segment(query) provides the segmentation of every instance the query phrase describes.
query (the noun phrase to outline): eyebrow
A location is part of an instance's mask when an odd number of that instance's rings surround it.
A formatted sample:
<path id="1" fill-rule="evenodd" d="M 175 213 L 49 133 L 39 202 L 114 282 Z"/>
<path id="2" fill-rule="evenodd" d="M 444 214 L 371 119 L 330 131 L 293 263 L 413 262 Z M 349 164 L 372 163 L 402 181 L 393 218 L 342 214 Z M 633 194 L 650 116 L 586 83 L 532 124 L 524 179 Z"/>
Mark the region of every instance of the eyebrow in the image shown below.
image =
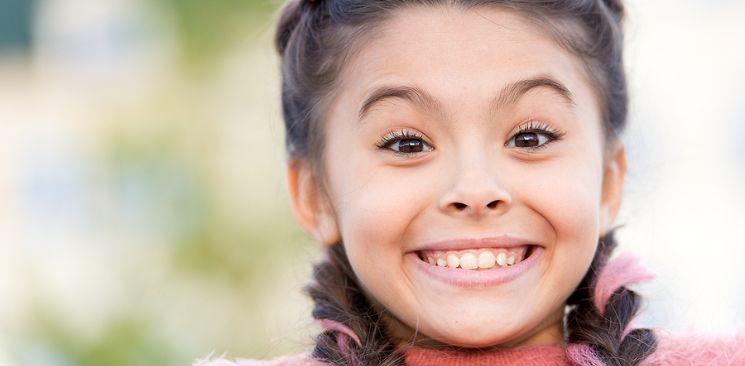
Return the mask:
<path id="1" fill-rule="evenodd" d="M 428 93 L 416 87 L 408 86 L 383 86 L 376 89 L 365 99 L 359 112 L 359 118 L 361 121 L 372 108 L 376 104 L 384 100 L 393 98 L 402 99 L 421 107 L 427 110 L 442 111 L 443 109 L 439 101 Z"/>
<path id="2" fill-rule="evenodd" d="M 570 105 L 575 104 L 570 91 L 564 84 L 547 75 L 540 75 L 529 79 L 525 79 L 510 83 L 500 91 L 490 104 L 490 109 L 492 113 L 508 105 L 513 104 L 530 91 L 536 88 L 543 87 L 549 88 L 555 92 Z M 419 88 L 411 86 L 389 86 L 378 87 L 366 98 L 361 107 L 359 113 L 359 119 L 362 120 L 375 104 L 390 98 L 402 99 L 425 109 L 443 112 L 443 108 L 438 100 L 423 90 Z"/>

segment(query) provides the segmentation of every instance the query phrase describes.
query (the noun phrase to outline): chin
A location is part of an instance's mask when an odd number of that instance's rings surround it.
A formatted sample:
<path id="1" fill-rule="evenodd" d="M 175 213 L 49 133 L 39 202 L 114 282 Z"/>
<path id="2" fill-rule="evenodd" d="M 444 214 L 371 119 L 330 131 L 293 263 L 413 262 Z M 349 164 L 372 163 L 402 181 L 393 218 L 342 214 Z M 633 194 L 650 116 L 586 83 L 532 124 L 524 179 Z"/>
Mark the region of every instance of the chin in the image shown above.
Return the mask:
<path id="1" fill-rule="evenodd" d="M 469 325 L 458 325 L 459 329 L 454 332 L 452 324 L 448 330 L 437 334 L 430 338 L 445 344 L 459 347 L 470 348 L 487 348 L 513 342 L 521 336 L 516 332 L 504 327 L 500 329 L 496 328 L 490 328 L 488 322 L 482 321 L 477 324 Z"/>

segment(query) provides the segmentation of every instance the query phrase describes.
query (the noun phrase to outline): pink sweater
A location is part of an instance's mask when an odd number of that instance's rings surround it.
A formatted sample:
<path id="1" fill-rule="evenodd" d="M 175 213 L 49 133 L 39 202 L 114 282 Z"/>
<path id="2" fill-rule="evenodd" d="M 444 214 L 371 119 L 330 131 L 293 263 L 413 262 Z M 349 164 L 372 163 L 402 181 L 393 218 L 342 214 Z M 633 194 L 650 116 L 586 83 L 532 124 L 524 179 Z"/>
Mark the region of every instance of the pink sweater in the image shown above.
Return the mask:
<path id="1" fill-rule="evenodd" d="M 745 365 L 745 329 L 734 336 L 725 338 L 701 337 L 694 336 L 678 337 L 658 331 L 658 350 L 644 361 L 643 365 L 667 366 L 712 365 L 716 366 Z M 460 366 L 471 365 L 475 366 L 524 365 L 569 366 L 564 346 L 554 346 L 528 346 L 489 352 L 478 353 L 464 351 L 448 352 L 419 348 L 411 348 L 405 351 L 406 366 Z M 280 357 L 269 361 L 243 360 L 230 361 L 222 359 L 196 361 L 193 366 L 320 366 L 324 364 L 312 359 L 307 353 L 302 355 Z"/>

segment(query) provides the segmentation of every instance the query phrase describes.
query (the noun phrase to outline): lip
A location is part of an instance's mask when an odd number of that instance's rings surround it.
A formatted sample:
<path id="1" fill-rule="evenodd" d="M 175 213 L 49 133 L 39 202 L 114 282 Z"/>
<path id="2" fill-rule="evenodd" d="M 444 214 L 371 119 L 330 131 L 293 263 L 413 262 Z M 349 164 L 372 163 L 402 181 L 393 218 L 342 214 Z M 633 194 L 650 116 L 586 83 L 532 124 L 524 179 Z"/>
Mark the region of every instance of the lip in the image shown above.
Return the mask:
<path id="1" fill-rule="evenodd" d="M 531 245 L 537 247 L 543 247 L 540 244 L 526 239 L 519 238 L 508 236 L 500 236 L 496 237 L 476 238 L 460 238 L 444 240 L 425 244 L 411 252 L 416 252 L 426 250 L 439 250 L 443 251 L 488 248 L 510 248 Z"/>
<path id="2" fill-rule="evenodd" d="M 534 267 L 538 263 L 544 252 L 544 247 L 537 245 L 533 245 L 533 248 L 529 256 L 522 261 L 511 266 L 486 270 L 478 270 L 456 269 L 431 265 L 421 260 L 416 252 L 409 252 L 404 256 L 407 261 L 416 268 L 435 280 L 457 287 L 466 288 L 482 288 L 499 286 L 517 279 Z M 451 245 L 448 249 L 453 249 Z"/>

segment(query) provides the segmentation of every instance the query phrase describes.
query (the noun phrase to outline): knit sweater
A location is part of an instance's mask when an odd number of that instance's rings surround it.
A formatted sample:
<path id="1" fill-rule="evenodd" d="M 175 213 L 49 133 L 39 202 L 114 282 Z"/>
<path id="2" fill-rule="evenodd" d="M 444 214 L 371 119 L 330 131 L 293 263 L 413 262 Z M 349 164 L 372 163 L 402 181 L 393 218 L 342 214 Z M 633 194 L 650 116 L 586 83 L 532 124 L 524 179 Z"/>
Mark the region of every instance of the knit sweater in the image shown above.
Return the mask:
<path id="1" fill-rule="evenodd" d="M 716 366 L 745 365 L 745 329 L 730 337 L 675 336 L 657 330 L 658 342 L 658 349 L 641 364 L 647 366 L 668 366 L 711 365 Z M 568 366 L 569 362 L 566 355 L 566 349 L 559 344 L 549 346 L 528 346 L 485 352 L 453 351 L 448 352 L 415 347 L 406 349 L 404 353 L 406 366 L 494 366 L 507 365 L 526 366 L 531 365 Z M 228 361 L 224 359 L 196 361 L 193 366 L 321 366 L 325 364 L 313 359 L 307 353 L 294 356 L 286 356 L 267 361 L 249 360 Z"/>

